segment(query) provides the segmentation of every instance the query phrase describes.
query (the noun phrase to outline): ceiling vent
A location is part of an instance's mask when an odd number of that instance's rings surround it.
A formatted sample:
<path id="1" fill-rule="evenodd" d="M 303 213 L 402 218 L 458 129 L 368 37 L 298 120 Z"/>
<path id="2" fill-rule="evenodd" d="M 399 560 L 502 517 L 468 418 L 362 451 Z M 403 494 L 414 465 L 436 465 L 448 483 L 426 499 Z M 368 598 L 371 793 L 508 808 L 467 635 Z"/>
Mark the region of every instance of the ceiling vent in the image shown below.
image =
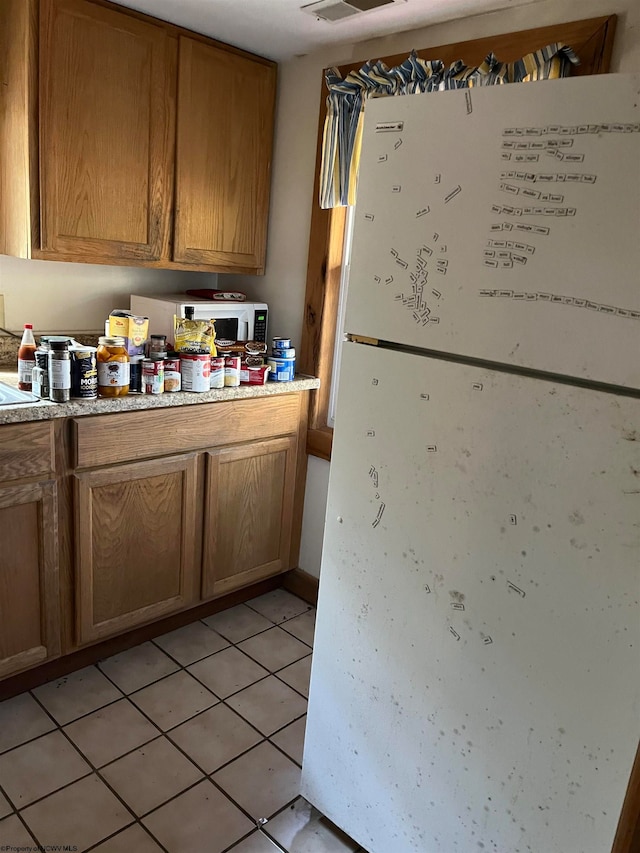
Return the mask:
<path id="1" fill-rule="evenodd" d="M 312 15 L 321 20 L 331 23 L 338 23 L 353 16 L 407 2 L 407 0 L 321 0 L 301 7 L 302 11 Z"/>

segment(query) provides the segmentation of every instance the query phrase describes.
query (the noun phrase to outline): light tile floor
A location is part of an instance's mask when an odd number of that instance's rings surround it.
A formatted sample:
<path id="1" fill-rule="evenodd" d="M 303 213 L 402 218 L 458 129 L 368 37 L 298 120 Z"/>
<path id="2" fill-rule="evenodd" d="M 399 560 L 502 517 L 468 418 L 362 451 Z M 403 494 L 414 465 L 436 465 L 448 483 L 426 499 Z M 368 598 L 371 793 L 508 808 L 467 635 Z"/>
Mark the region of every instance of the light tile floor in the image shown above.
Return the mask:
<path id="1" fill-rule="evenodd" d="M 315 609 L 286 591 L 278 590 L 170 633 L 0 704 L 0 849 L 64 846 L 102 853 L 365 853 L 298 795 L 315 619 Z"/>

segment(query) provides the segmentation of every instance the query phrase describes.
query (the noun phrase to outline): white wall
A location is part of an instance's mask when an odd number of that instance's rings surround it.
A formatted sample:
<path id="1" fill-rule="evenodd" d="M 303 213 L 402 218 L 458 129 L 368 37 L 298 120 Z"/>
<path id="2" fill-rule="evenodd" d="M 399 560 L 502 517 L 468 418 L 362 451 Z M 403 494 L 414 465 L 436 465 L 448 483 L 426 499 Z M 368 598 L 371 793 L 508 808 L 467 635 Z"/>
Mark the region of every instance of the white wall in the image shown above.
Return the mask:
<path id="1" fill-rule="evenodd" d="M 242 278 L 242 287 L 269 303 L 273 320 L 272 332 L 290 337 L 299 345 L 304 311 L 305 284 L 315 162 L 317 126 L 323 67 L 361 59 L 374 59 L 382 56 L 525 29 L 611 14 L 619 14 L 612 65 L 613 72 L 640 71 L 640 1 L 631 0 L 541 0 L 529 5 L 477 16 L 357 44 L 340 46 L 291 60 L 280 67 L 269 237 L 266 276 L 261 280 Z M 320 553 L 318 546 L 324 522 L 329 463 L 315 459 L 309 466 L 301 551 L 300 567 L 316 577 L 320 574 Z"/>
<path id="2" fill-rule="evenodd" d="M 31 322 L 39 332 L 69 332 L 94 331 L 104 327 L 104 320 L 112 308 L 129 308 L 129 293 L 167 292 L 202 287 L 215 287 L 216 276 L 211 274 L 56 262 L 20 259 L 0 255 L 0 294 L 4 294 L 5 316 L 4 327 L 10 330 L 20 330 L 25 322 Z"/>

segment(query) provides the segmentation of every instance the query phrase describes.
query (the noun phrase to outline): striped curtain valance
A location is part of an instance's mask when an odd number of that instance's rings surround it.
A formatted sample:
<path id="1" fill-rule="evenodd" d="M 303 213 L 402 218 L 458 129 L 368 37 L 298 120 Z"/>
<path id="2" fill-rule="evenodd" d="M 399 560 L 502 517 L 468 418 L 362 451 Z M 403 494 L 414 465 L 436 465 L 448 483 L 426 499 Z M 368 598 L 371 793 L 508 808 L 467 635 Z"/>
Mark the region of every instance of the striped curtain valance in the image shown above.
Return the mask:
<path id="1" fill-rule="evenodd" d="M 320 183 L 320 207 L 329 208 L 354 204 L 360 153 L 365 102 L 372 97 L 394 96 L 471 87 L 560 78 L 569 76 L 571 66 L 580 63 L 572 48 L 555 42 L 510 63 L 500 62 L 492 52 L 478 67 L 468 67 L 460 60 L 447 67 L 440 60 L 423 60 L 413 51 L 401 65 L 389 69 L 382 61 L 367 62 L 359 70 L 350 72 L 344 79 L 336 68 L 327 69 L 325 78 L 329 93 L 327 100 L 327 114 L 324 128 Z"/>

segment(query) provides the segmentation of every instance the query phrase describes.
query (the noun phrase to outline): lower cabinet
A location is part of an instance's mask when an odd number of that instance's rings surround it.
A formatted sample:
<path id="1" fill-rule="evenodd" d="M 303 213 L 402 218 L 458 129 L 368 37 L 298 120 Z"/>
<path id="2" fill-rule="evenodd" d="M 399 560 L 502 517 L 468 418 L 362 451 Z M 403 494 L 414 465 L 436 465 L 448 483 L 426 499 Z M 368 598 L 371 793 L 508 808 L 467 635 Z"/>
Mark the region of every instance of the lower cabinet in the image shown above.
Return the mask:
<path id="1" fill-rule="evenodd" d="M 30 667 L 60 654 L 60 630 L 56 483 L 51 481 L 36 483 L 19 483 L 0 488 L 0 678 Z"/>
<path id="2" fill-rule="evenodd" d="M 199 568 L 196 564 L 195 542 L 201 511 L 197 501 L 197 457 L 195 453 L 161 459 L 119 465 L 76 474 L 76 586 L 77 640 L 82 644 L 120 633 L 187 607 L 198 600 Z"/>
<path id="3" fill-rule="evenodd" d="M 273 439 L 213 450 L 207 453 L 207 464 L 202 581 L 202 598 L 207 599 L 289 569 L 295 487 L 297 436 L 287 436 Z"/>
<path id="4" fill-rule="evenodd" d="M 0 680 L 51 660 L 288 571 L 297 564 L 304 486 L 307 393 L 284 393 L 257 399 L 240 399 L 201 405 L 14 424 L 0 425 Z"/>

